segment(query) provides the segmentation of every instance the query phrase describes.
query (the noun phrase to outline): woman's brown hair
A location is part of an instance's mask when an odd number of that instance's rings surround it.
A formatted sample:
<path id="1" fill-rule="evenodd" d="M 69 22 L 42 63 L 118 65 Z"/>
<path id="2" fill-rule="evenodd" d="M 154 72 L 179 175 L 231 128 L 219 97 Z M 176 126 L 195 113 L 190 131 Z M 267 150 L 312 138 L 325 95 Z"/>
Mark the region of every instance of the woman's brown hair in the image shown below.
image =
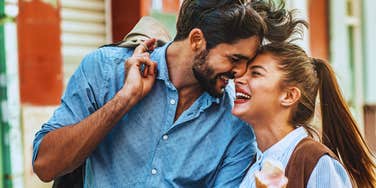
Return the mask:
<path id="1" fill-rule="evenodd" d="M 298 46 L 290 43 L 271 43 L 266 45 L 261 49 L 260 53 L 269 53 L 280 62 L 279 67 L 284 73 L 282 85 L 292 85 L 298 87 L 301 92 L 301 96 L 291 118 L 291 124 L 298 126 L 304 126 L 309 132 L 313 136 L 312 128 L 308 126 L 310 121 L 314 116 L 315 102 L 318 91 L 320 96 L 322 123 L 322 141 L 327 147 L 333 151 L 342 162 L 347 170 L 354 184 L 361 188 L 366 187 L 375 187 L 376 181 L 374 157 L 372 153 L 361 135 L 356 122 L 349 109 L 342 95 L 333 70 L 330 64 L 320 59 L 312 58 L 308 57 L 304 50 Z"/>

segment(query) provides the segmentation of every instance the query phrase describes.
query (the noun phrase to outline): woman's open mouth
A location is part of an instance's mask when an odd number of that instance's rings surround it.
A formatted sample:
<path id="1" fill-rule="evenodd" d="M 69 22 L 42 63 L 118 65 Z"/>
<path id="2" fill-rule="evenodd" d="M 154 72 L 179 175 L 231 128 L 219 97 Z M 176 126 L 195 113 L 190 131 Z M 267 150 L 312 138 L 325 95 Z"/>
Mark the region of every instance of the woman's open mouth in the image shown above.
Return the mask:
<path id="1" fill-rule="evenodd" d="M 234 102 L 236 104 L 244 103 L 251 99 L 252 97 L 252 95 L 239 88 L 237 88 L 236 91 L 236 98 Z"/>

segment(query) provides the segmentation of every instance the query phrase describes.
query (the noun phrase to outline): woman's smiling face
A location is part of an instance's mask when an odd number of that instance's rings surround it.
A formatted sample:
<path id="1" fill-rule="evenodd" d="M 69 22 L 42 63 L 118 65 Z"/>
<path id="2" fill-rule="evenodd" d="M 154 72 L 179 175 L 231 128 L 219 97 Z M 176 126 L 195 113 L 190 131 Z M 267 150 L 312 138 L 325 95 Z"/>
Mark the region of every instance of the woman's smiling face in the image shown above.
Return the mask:
<path id="1" fill-rule="evenodd" d="M 281 86 L 281 82 L 283 73 L 278 67 L 278 60 L 273 57 L 270 53 L 259 54 L 249 66 L 246 73 L 242 77 L 235 79 L 236 97 L 235 103 L 232 112 L 234 115 L 250 123 L 260 118 L 266 118 L 278 112 L 282 107 L 280 103 L 280 100 L 283 95 L 283 91 Z"/>

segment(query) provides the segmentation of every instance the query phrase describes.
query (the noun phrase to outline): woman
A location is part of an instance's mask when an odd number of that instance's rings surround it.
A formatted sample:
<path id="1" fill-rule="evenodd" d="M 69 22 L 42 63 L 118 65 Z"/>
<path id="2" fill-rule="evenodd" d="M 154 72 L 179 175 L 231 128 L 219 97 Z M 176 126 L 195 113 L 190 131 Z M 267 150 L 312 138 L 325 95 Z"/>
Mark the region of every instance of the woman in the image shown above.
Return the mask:
<path id="1" fill-rule="evenodd" d="M 321 60 L 308 57 L 306 53 L 298 46 L 288 43 L 270 43 L 262 48 L 258 56 L 249 66 L 246 74 L 240 78 L 235 80 L 236 92 L 236 99 L 232 113 L 250 124 L 254 129 L 259 150 L 240 187 L 255 187 L 255 180 L 254 173 L 260 170 L 263 160 L 269 158 L 280 161 L 286 170 L 285 174 L 289 180 L 287 187 L 358 187 L 362 188 L 375 186 L 375 165 L 370 151 L 360 134 L 355 121 L 350 112 L 341 94 L 332 69 L 329 64 Z M 311 139 L 316 133 L 309 123 L 315 113 L 315 100 L 319 91 L 320 95 L 322 119 L 322 144 Z"/>

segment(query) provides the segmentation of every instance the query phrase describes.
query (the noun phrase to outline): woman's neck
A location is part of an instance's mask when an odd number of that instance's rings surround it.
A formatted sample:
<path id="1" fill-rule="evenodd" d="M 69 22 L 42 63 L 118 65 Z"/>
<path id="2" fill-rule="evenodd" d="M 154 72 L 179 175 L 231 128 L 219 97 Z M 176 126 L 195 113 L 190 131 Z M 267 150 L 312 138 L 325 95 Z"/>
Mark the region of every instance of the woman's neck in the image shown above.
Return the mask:
<path id="1" fill-rule="evenodd" d="M 260 122 L 256 122 L 252 123 L 256 136 L 256 139 L 259 149 L 263 152 L 281 140 L 288 134 L 294 130 L 294 126 L 288 123 L 288 121 L 274 120 L 269 119 L 269 121 Z"/>

